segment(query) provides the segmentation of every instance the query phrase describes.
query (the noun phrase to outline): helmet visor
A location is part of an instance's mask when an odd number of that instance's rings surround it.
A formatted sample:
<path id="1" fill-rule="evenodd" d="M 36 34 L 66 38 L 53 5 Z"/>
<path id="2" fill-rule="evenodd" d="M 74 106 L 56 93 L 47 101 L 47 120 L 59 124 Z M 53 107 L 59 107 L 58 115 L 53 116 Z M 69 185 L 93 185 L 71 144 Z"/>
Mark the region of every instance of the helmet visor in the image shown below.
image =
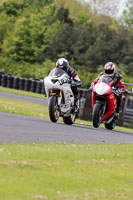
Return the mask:
<path id="1" fill-rule="evenodd" d="M 110 70 L 105 70 L 105 73 L 110 75 L 111 74 L 115 73 L 114 72 L 114 69 L 108 69 Z"/>

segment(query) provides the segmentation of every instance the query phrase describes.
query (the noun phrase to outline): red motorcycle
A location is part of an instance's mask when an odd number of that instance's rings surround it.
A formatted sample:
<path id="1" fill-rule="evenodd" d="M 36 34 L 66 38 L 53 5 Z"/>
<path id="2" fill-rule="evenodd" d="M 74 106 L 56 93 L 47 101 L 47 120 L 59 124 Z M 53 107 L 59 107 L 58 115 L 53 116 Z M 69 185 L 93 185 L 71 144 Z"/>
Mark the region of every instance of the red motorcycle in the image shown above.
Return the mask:
<path id="1" fill-rule="evenodd" d="M 98 80 L 96 84 L 93 86 L 92 91 L 92 105 L 93 111 L 92 116 L 93 126 L 96 128 L 98 128 L 103 121 L 106 128 L 111 130 L 112 128 L 113 130 L 116 125 L 116 122 L 118 118 L 116 117 L 117 115 L 116 111 L 117 103 L 117 98 L 115 94 L 115 90 L 113 90 L 112 86 L 113 82 L 112 78 L 106 75 L 102 75 Z"/>

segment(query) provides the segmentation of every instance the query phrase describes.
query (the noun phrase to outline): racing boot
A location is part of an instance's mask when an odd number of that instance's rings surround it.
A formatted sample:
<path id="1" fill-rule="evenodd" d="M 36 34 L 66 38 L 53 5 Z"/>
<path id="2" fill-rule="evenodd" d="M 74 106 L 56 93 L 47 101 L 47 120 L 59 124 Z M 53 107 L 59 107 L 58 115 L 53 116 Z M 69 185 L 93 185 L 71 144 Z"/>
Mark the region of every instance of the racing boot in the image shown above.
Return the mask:
<path id="1" fill-rule="evenodd" d="M 120 113 L 122 113 L 122 106 L 121 105 L 117 105 L 115 116 L 118 120 L 120 116 Z"/>
<path id="2" fill-rule="evenodd" d="M 119 113 L 117 112 L 114 114 L 115 118 L 115 119 L 119 119 Z"/>

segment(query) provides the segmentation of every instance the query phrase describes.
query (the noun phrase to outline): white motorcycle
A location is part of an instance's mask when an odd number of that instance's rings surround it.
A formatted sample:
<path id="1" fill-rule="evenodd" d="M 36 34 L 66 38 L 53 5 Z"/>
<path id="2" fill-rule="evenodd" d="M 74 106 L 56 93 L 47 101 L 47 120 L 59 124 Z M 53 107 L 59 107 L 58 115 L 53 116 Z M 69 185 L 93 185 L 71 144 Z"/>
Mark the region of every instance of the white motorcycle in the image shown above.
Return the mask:
<path id="1" fill-rule="evenodd" d="M 50 120 L 53 122 L 57 122 L 60 116 L 61 117 L 62 117 L 65 124 L 67 124 L 72 125 L 74 122 L 76 118 L 76 113 L 74 109 L 74 97 L 73 93 L 71 89 L 71 80 L 67 73 L 63 70 L 58 68 L 54 68 L 47 77 L 44 78 L 44 83 L 46 95 L 48 100 L 48 104 Z"/>

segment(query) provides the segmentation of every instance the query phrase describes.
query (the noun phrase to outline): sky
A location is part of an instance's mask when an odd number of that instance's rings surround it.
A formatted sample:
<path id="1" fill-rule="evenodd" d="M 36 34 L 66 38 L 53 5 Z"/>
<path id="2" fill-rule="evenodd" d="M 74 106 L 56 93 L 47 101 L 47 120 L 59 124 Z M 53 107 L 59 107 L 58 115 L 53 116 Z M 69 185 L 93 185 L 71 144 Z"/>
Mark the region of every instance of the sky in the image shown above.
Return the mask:
<path id="1" fill-rule="evenodd" d="M 111 16 L 112 13 L 111 14 L 110 9 L 108 12 L 108 7 L 111 7 L 109 8 L 113 10 L 111 11 L 115 14 L 112 14 L 116 17 L 119 17 L 122 13 L 125 7 L 127 0 L 106 0 L 102 1 L 104 2 L 104 4 L 99 3 L 101 2 L 101 0 L 80 0 L 81 2 L 84 1 L 88 3 L 90 2 L 91 7 L 96 9 L 98 13 L 104 12 L 103 11 L 104 9 L 105 14 Z M 95 3 L 95 4 L 93 3 L 94 1 Z"/>

